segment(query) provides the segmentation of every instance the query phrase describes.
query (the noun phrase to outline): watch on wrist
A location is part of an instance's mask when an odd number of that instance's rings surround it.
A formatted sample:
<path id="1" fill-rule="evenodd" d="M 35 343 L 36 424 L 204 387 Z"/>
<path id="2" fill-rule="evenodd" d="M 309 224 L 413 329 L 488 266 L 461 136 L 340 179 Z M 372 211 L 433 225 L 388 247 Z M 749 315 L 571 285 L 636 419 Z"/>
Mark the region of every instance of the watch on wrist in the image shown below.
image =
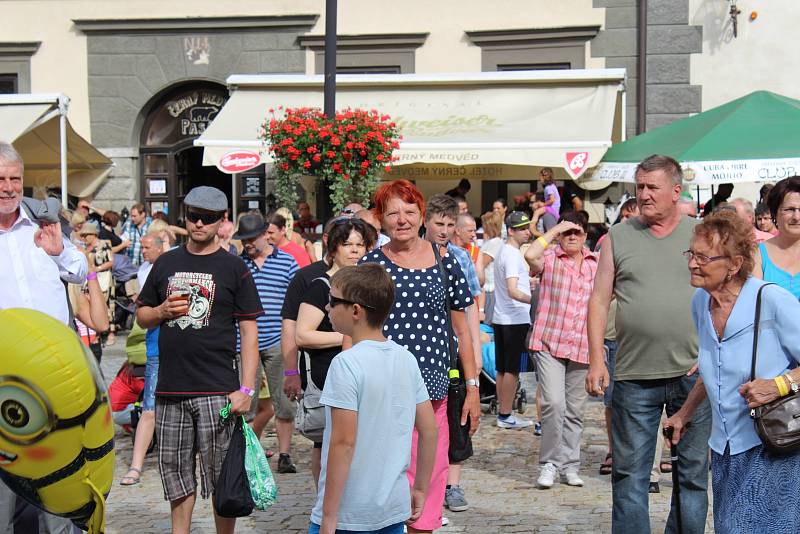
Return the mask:
<path id="1" fill-rule="evenodd" d="M 252 399 L 255 395 L 255 390 L 245 386 L 240 386 L 239 391 L 247 395 Z"/>
<path id="2" fill-rule="evenodd" d="M 789 373 L 787 373 L 783 376 L 785 376 L 789 383 L 789 388 L 791 393 L 795 394 L 799 392 L 800 390 L 800 386 L 793 378 Z"/>
<path id="3" fill-rule="evenodd" d="M 479 387 L 478 379 L 476 378 L 469 378 L 471 379 L 466 379 L 465 382 L 466 386 L 470 386 Z"/>

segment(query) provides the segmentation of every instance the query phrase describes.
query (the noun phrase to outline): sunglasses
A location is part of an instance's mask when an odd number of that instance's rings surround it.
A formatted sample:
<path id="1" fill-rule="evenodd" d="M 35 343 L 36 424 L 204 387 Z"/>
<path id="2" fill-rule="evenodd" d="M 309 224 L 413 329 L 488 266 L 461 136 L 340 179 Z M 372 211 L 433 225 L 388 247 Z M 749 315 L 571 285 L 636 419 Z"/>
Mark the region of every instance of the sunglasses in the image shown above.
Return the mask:
<path id="1" fill-rule="evenodd" d="M 189 210 L 186 214 L 186 219 L 192 223 L 196 223 L 200 220 L 204 225 L 208 225 L 218 222 L 222 217 L 222 213 L 202 213 Z"/>
<path id="2" fill-rule="evenodd" d="M 362 307 L 375 310 L 376 309 L 372 306 L 349 300 L 333 296 L 333 295 L 329 294 L 329 306 L 332 308 L 340 304 L 352 305 L 357 304 Z"/>
<path id="3" fill-rule="evenodd" d="M 576 236 L 580 236 L 584 235 L 585 232 L 582 230 L 571 229 L 571 230 L 566 231 L 561 234 L 562 237 L 566 237 L 574 235 Z"/>

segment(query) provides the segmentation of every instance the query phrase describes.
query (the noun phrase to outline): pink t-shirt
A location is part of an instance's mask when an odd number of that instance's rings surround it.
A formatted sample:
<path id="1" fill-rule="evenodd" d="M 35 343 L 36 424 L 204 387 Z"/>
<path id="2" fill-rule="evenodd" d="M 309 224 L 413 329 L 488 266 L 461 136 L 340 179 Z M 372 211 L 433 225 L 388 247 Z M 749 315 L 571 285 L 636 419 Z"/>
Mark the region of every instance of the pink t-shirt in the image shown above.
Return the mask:
<path id="1" fill-rule="evenodd" d="M 287 241 L 287 243 L 279 246 L 280 249 L 290 254 L 295 260 L 299 268 L 303 268 L 311 263 L 308 253 L 299 245 L 291 241 Z"/>

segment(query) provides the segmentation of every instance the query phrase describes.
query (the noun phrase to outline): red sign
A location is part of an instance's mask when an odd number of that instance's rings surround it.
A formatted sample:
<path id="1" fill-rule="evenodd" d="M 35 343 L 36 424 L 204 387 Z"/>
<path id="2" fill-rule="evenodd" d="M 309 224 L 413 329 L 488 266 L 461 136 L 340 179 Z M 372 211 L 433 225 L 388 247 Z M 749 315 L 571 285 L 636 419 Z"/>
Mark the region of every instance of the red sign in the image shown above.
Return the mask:
<path id="1" fill-rule="evenodd" d="M 243 172 L 251 169 L 261 164 L 261 156 L 256 152 L 245 150 L 241 150 L 227 153 L 219 160 L 218 167 L 225 172 L 231 174 Z"/>
<path id="2" fill-rule="evenodd" d="M 587 152 L 568 152 L 565 154 L 566 158 L 566 170 L 573 179 L 577 179 L 585 172 L 588 167 L 589 153 Z"/>

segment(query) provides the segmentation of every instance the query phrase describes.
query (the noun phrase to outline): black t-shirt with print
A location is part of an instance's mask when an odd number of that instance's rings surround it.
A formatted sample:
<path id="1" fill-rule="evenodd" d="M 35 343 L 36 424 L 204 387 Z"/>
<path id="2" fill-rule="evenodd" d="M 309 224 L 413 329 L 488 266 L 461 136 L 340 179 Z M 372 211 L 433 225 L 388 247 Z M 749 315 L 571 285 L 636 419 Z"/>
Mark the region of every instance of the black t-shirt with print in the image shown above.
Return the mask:
<path id="1" fill-rule="evenodd" d="M 176 289 L 189 290 L 189 314 L 161 323 L 159 337 L 159 374 L 156 395 L 193 396 L 227 394 L 240 388 L 239 373 L 235 362 L 237 320 L 254 320 L 264 312 L 250 271 L 241 259 L 221 249 L 209 255 L 197 255 L 189 253 L 185 246 L 163 253 L 155 263 L 137 300 L 140 305 L 154 307 L 159 305 Z"/>
<path id="2" fill-rule="evenodd" d="M 301 302 L 313 306 L 318 309 L 324 314 L 322 320 L 316 330 L 322 332 L 334 332 L 326 307 L 329 301 L 330 285 L 320 278 L 325 278 L 329 280 L 329 276 L 324 272 L 319 278 L 312 280 Z M 311 377 L 315 385 L 321 390 L 323 390 L 328 370 L 332 361 L 342 350 L 341 346 L 319 349 L 303 348 L 309 355 L 311 362 Z M 302 388 L 306 389 L 305 364 L 305 358 L 300 359 L 301 382 Z"/>

